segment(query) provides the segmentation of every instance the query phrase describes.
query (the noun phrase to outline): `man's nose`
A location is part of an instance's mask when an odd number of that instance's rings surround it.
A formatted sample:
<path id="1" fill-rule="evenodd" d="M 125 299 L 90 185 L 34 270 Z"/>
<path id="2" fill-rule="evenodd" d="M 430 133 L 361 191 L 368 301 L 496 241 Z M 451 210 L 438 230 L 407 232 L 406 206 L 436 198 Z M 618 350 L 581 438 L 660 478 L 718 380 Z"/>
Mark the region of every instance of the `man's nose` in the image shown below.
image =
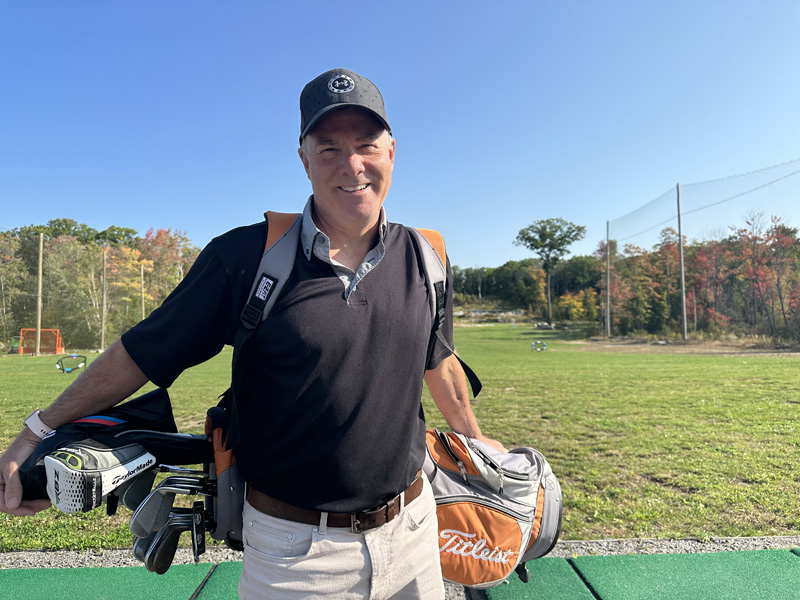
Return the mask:
<path id="1" fill-rule="evenodd" d="M 356 152 L 350 152 L 348 153 L 344 153 L 342 157 L 342 166 L 341 164 L 342 173 L 352 177 L 360 174 L 364 171 L 364 163 L 363 158 Z"/>

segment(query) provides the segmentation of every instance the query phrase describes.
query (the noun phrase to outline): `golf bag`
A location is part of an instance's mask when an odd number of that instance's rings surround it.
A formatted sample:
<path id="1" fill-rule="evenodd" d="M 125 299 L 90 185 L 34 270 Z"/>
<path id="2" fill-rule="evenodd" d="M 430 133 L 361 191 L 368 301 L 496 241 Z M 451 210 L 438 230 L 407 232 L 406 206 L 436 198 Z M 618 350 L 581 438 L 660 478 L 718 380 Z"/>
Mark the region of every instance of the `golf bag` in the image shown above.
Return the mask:
<path id="1" fill-rule="evenodd" d="M 562 501 L 560 486 L 544 456 L 533 448 L 517 448 L 505 454 L 477 440 L 458 434 L 427 430 L 427 454 L 423 469 L 431 482 L 437 504 L 441 566 L 444 579 L 470 587 L 483 589 L 495 586 L 516 572 L 524 583 L 530 578 L 524 562 L 547 555 L 558 540 L 561 525 Z"/>
<path id="2" fill-rule="evenodd" d="M 205 532 L 234 549 L 241 550 L 241 514 L 244 496 L 244 483 L 239 475 L 232 453 L 224 447 L 221 434 L 222 409 L 216 406 L 208 411 L 205 435 L 178 434 L 166 389 L 158 389 L 97 415 L 83 418 L 61 426 L 43 440 L 19 470 L 25 500 L 49 498 L 55 507 L 65 512 L 87 512 L 105 504 L 108 514 L 114 514 L 120 502 L 133 512 L 129 526 L 134 535 L 134 555 L 151 571 L 162 574 L 171 566 L 181 533 L 191 530 L 193 548 L 196 558 L 205 551 Z M 182 494 L 201 497 L 190 507 L 174 506 L 175 496 Z M 157 473 L 170 474 L 153 487 Z M 201 470 L 176 466 L 202 464 Z M 218 490 L 222 490 L 222 502 L 219 501 Z"/>
<path id="3" fill-rule="evenodd" d="M 116 467 L 134 462 L 138 465 L 137 455 L 147 462 L 144 452 L 151 454 L 152 463 L 144 472 L 159 464 L 193 464 L 213 460 L 213 455 L 205 439 L 179 434 L 175 423 L 168 393 L 165 389 L 157 389 L 97 415 L 88 416 L 63 425 L 44 438 L 20 468 L 20 476 L 25 500 L 47 498 L 56 491 L 52 488 L 48 494 L 48 484 L 52 487 L 54 483 L 48 481 L 48 464 L 52 465 L 51 474 L 56 465 L 51 459 L 59 460 L 66 467 L 74 466 L 89 467 L 83 460 L 89 455 L 79 449 L 85 444 L 98 451 L 91 454 L 107 457 L 100 460 L 116 474 Z M 140 477 L 125 477 L 107 481 L 102 488 L 102 477 L 97 476 L 85 498 L 75 498 L 66 511 L 62 508 L 60 498 L 51 497 L 52 503 L 65 512 L 88 511 L 98 507 L 103 502 L 110 500 L 109 511 L 112 515 L 117 502 L 126 493 L 132 493 L 130 489 L 135 479 L 137 489 L 145 483 Z M 75 456 L 63 453 L 51 456 L 55 451 L 77 444 Z M 97 468 L 108 472 L 101 463 Z M 114 491 L 112 499 L 105 498 Z M 134 503 L 134 493 L 130 499 Z"/>

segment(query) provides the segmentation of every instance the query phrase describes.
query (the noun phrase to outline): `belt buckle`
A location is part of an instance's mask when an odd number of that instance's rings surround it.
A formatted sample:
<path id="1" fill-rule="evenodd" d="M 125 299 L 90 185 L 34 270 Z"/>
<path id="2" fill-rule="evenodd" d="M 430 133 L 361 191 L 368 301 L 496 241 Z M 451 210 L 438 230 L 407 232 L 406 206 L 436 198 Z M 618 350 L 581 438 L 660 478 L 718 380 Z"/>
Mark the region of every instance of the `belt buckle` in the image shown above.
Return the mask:
<path id="1" fill-rule="evenodd" d="M 362 515 L 366 517 L 370 517 L 367 529 L 385 524 L 393 520 L 399 512 L 397 504 L 397 498 L 394 498 L 386 503 L 374 509 L 357 513 L 350 513 L 351 531 L 356 534 L 365 532 L 361 527 L 361 522 L 358 517 Z M 377 515 L 383 515 L 383 522 L 374 523 L 372 517 Z"/>
<path id="2" fill-rule="evenodd" d="M 357 519 L 358 513 L 350 513 L 351 525 L 351 530 L 353 534 L 359 534 L 363 532 L 360 528 L 361 521 Z"/>

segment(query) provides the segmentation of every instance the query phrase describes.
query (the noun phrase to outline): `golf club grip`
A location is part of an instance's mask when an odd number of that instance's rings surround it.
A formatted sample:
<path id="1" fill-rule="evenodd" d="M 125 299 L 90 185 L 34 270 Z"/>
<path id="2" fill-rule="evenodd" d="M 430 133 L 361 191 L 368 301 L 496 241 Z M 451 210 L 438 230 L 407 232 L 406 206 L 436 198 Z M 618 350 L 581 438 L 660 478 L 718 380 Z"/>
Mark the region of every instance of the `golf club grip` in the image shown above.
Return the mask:
<path id="1" fill-rule="evenodd" d="M 48 499 L 46 487 L 47 481 L 45 467 L 42 465 L 37 465 L 28 470 L 20 469 L 19 474 L 23 492 L 22 500 L 29 500 Z"/>

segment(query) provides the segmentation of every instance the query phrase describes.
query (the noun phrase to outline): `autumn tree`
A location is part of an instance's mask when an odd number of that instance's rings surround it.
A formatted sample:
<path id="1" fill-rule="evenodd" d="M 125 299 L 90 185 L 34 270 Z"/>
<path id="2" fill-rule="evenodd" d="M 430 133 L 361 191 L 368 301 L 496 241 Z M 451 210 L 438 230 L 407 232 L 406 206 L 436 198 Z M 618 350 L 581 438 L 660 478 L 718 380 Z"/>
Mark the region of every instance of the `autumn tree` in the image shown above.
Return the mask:
<path id="1" fill-rule="evenodd" d="M 790 227 L 782 223 L 777 217 L 773 217 L 766 233 L 766 243 L 768 250 L 767 266 L 770 267 L 780 310 L 780 314 L 784 331 L 788 335 L 791 331 L 789 315 L 792 305 L 792 297 L 796 295 L 795 289 L 800 287 L 796 270 L 792 268 L 796 265 L 800 256 L 800 240 L 798 240 L 798 228 Z"/>
<path id="2" fill-rule="evenodd" d="M 145 276 L 145 293 L 156 303 L 160 303 L 180 282 L 199 253 L 199 249 L 193 245 L 183 232 L 162 228 L 157 230 L 151 229 L 144 236 L 136 239 L 136 247 L 139 251 L 142 260 L 149 261 Z"/>
<path id="3" fill-rule="evenodd" d="M 742 273 L 749 286 L 749 305 L 752 309 L 752 322 L 754 327 L 759 327 L 761 322 L 760 317 L 766 321 L 770 335 L 775 336 L 775 319 L 773 290 L 769 280 L 771 273 L 768 264 L 768 252 L 765 241 L 764 213 L 754 212 L 749 215 L 746 220 L 747 227 L 737 229 L 737 235 L 739 239 Z"/>
<path id="4" fill-rule="evenodd" d="M 558 218 L 538 220 L 518 233 L 514 243 L 519 246 L 524 246 L 538 255 L 541 261 L 546 278 L 547 319 L 552 325 L 551 275 L 555 266 L 568 251 L 570 245 L 585 236 L 586 228 Z"/>
<path id="5" fill-rule="evenodd" d="M 18 238 L 11 231 L 0 232 L 0 327 L 2 331 L 2 341 L 8 340 L 19 331 L 20 327 L 12 307 L 16 297 L 21 291 L 21 285 L 27 274 L 23 263 L 18 254 L 20 243 Z"/>

